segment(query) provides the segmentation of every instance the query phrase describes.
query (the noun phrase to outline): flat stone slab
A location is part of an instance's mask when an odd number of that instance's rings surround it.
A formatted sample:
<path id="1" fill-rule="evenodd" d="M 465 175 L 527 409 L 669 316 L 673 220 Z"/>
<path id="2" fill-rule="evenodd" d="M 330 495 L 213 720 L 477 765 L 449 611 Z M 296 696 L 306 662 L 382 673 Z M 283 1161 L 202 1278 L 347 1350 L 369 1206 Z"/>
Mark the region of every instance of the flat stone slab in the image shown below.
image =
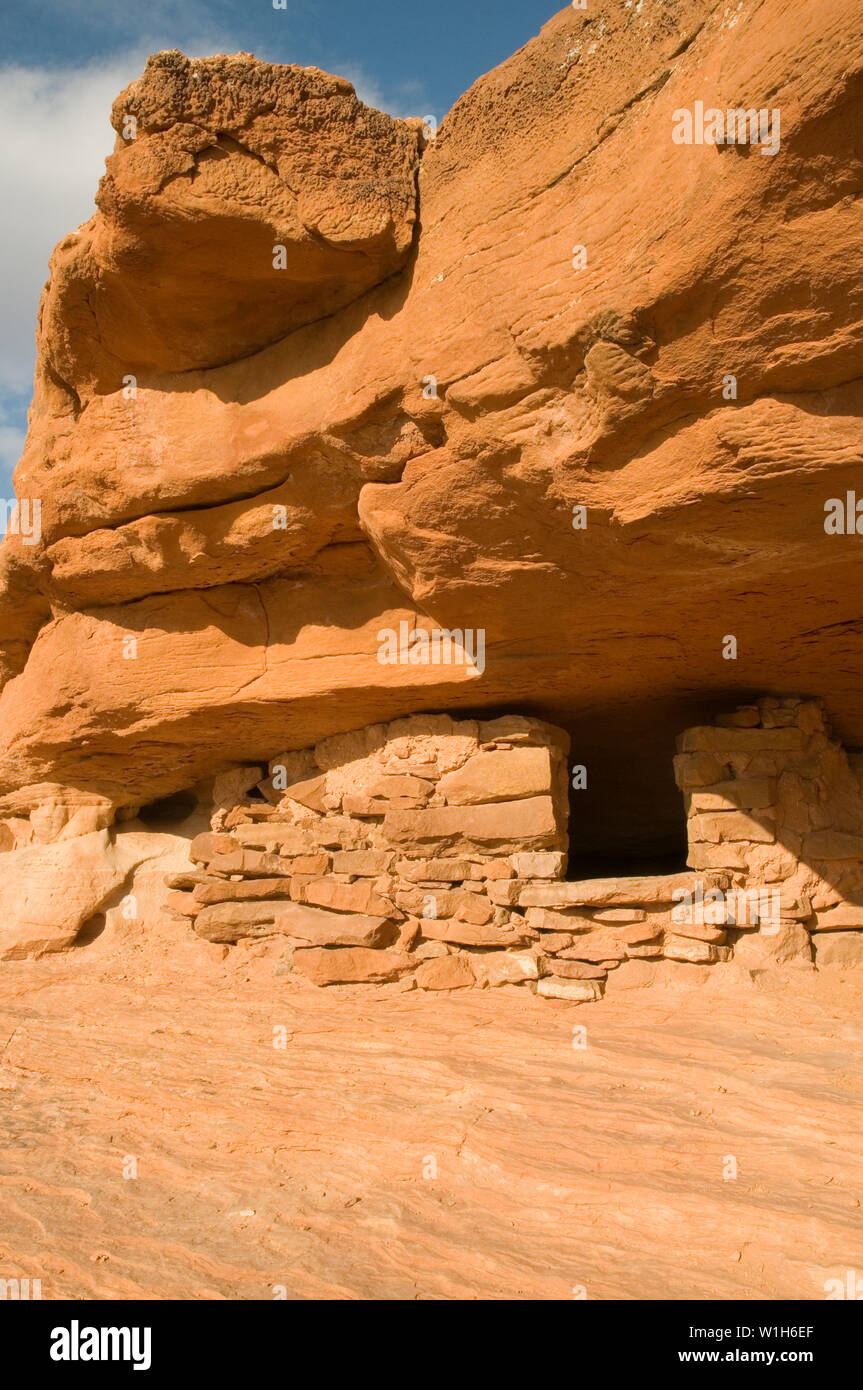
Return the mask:
<path id="1" fill-rule="evenodd" d="M 244 937 L 261 937 L 282 934 L 316 946 L 382 946 L 390 926 L 386 918 L 335 912 L 295 902 L 229 902 L 205 906 L 195 920 L 195 931 L 208 940 L 216 942 L 233 942 Z"/>
<path id="2" fill-rule="evenodd" d="M 691 872 L 682 872 L 677 874 L 652 877 L 606 878 L 535 885 L 523 888 L 518 898 L 518 906 L 531 907 L 564 908 L 570 906 L 638 906 L 674 903 L 674 893 L 682 890 L 693 892 L 699 881 L 703 886 L 727 887 L 730 882 L 730 875 L 711 875 L 709 885 L 705 877 Z"/>

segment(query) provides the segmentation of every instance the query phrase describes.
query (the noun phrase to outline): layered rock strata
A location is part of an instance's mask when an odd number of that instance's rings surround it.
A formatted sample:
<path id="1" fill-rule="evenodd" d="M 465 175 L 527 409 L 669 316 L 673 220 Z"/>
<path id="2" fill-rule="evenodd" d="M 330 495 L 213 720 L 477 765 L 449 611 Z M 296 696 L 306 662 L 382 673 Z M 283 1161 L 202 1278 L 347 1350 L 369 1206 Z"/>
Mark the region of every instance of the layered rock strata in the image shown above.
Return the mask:
<path id="1" fill-rule="evenodd" d="M 8 536 L 1 553 L 0 792 L 51 781 L 93 792 L 130 811 L 212 775 L 222 762 L 263 761 L 352 727 L 425 710 L 521 710 L 565 728 L 595 760 L 582 841 L 585 852 L 665 853 L 675 844 L 680 810 L 670 770 L 674 736 L 726 704 L 770 688 L 823 695 L 843 742 L 863 746 L 856 508 L 829 530 L 825 510 L 860 482 L 863 326 L 859 289 L 863 45 L 857 0 L 717 6 L 710 0 L 673 0 L 659 7 L 594 0 L 584 12 L 566 6 L 533 41 L 465 93 L 428 141 L 418 121 L 396 121 L 361 104 L 342 78 L 238 55 L 198 60 L 158 53 L 114 105 L 115 140 L 92 219 L 57 246 L 40 312 L 37 379 L 16 493 L 41 505 L 41 534 Z M 378 632 L 402 623 L 485 632 L 484 669 L 378 662 Z M 757 144 L 675 140 L 681 115 L 698 109 L 767 111 L 774 136 L 767 158 Z M 722 655 L 732 613 L 737 659 Z"/>

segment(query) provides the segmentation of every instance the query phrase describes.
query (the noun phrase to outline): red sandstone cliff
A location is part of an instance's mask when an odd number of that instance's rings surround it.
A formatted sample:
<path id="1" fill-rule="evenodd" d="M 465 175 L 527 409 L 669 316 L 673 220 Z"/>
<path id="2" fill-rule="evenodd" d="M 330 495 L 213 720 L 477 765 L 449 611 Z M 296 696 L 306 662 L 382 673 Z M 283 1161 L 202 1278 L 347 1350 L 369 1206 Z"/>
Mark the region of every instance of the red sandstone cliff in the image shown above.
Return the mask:
<path id="1" fill-rule="evenodd" d="M 564 9 L 521 51 L 472 87 L 427 144 L 420 128 L 362 107 L 344 80 L 239 56 L 197 60 L 161 53 L 114 104 L 116 139 L 93 218 L 56 248 L 41 308 L 36 393 L 16 490 L 42 503 L 41 543 L 9 537 L 3 548 L 6 687 L 0 699 L 0 783 L 8 791 L 48 782 L 85 789 L 129 810 L 242 759 L 264 759 L 340 730 L 422 709 L 520 709 L 564 726 L 593 759 L 583 845 L 661 849 L 681 824 L 669 766 L 674 734 L 736 695 L 770 691 L 822 696 L 844 742 L 863 743 L 857 538 L 825 533 L 824 505 L 860 479 L 863 342 L 859 275 L 863 42 L 857 0 L 767 0 L 741 13 L 696 0 L 674 0 L 659 11 L 601 3 L 585 13 Z M 428 627 L 485 630 L 485 670 L 378 663 L 379 630 L 417 621 Z M 677 144 L 675 113 L 699 103 L 781 112 L 780 148 Z M 737 660 L 722 657 L 727 634 L 737 637 Z"/>

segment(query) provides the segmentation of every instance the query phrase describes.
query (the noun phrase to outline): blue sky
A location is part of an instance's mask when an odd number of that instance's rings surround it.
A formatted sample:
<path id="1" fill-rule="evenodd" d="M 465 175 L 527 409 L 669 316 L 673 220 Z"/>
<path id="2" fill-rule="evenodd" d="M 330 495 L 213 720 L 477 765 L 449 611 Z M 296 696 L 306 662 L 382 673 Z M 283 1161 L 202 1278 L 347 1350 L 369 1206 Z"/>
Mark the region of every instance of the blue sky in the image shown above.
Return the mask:
<path id="1" fill-rule="evenodd" d="M 527 42 L 562 5 L 559 0 L 451 0 L 408 4 L 403 0 L 287 0 L 286 9 L 274 9 L 273 0 L 2 0 L 3 56 L 0 66 L 0 190 L 0 463 L 2 496 L 11 497 L 10 475 L 21 451 L 32 384 L 36 309 L 53 244 L 92 214 L 95 189 L 114 139 L 108 119 L 112 98 L 140 73 L 148 52 L 178 47 L 190 56 L 244 50 L 270 62 L 311 64 L 350 78 L 362 100 L 397 115 L 433 115 L 438 122 L 470 83 Z"/>

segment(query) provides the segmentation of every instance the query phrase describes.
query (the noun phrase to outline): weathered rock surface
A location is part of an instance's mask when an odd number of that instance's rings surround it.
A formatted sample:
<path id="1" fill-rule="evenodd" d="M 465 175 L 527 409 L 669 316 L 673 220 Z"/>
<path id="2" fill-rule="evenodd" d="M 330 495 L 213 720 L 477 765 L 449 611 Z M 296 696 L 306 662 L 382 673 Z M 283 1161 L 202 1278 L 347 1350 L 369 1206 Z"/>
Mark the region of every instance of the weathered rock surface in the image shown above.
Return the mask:
<path id="1" fill-rule="evenodd" d="M 819 969 L 830 966 L 863 967 L 863 932 L 857 931 L 832 932 L 827 935 L 816 935 L 812 942 L 815 962 Z"/>
<path id="2" fill-rule="evenodd" d="M 430 843 L 446 846 L 456 853 L 473 850 L 495 850 L 506 853 L 521 846 L 538 847 L 558 844 L 560 832 L 551 796 L 537 796 L 503 805 L 493 804 L 467 807 L 451 806 L 415 811 L 394 811 L 387 814 L 384 824 L 384 832 L 390 842 L 403 848 L 407 853 L 415 845 L 417 854 L 422 854 Z"/>
<path id="3" fill-rule="evenodd" d="M 70 946 L 86 923 L 101 912 L 139 866 L 154 860 L 157 865 L 157 890 L 160 907 L 164 896 L 165 875 L 176 867 L 175 856 L 186 862 L 186 843 L 177 836 L 130 830 L 116 835 L 104 828 L 48 845 L 38 845 L 3 854 L 0 863 L 0 961 L 38 956 Z M 129 881 L 128 889 L 136 895 L 130 917 L 139 918 L 138 887 Z"/>
<path id="4" fill-rule="evenodd" d="M 419 162 L 420 122 L 409 125 L 360 104 L 349 82 L 312 69 L 269 65 L 245 55 L 189 60 L 178 52 L 163 52 L 150 58 L 144 75 L 117 98 L 111 117 L 118 138 L 97 193 L 98 214 L 57 248 L 43 311 L 44 366 L 79 393 L 115 390 L 118 363 L 131 373 L 215 367 L 266 346 L 302 324 L 325 317 L 401 268 L 412 242 L 416 218 L 415 180 Z M 274 266 L 274 249 L 283 246 L 283 265 Z"/>
<path id="5" fill-rule="evenodd" d="M 318 947 L 298 948 L 293 954 L 292 967 L 316 985 L 325 986 L 338 984 L 381 983 L 395 980 L 409 970 L 412 964 L 404 954 L 396 951 L 370 949 L 360 946 L 348 946 L 343 949 L 333 950 Z"/>
<path id="6" fill-rule="evenodd" d="M 673 737 L 737 691 L 818 689 L 847 745 L 863 745 L 856 544 L 824 530 L 824 503 L 854 487 L 859 473 L 863 351 L 858 285 L 862 39 L 856 0 L 822 0 L 817 7 L 772 0 L 733 15 L 704 0 L 651 9 L 598 0 L 584 13 L 568 8 L 457 103 L 425 150 L 419 127 L 363 108 L 343 79 L 239 56 L 199 60 L 159 54 L 113 108 L 117 137 L 92 220 L 58 246 L 42 304 L 35 400 L 16 490 L 43 503 L 41 544 L 5 543 L 0 621 L 8 682 L 0 700 L 0 786 L 8 790 L 51 779 L 86 788 L 132 807 L 194 783 L 227 762 L 266 758 L 344 729 L 420 709 L 511 707 L 513 690 L 588 751 L 591 775 L 580 806 L 585 854 L 610 843 L 644 853 L 676 844 L 682 822 L 667 762 Z M 674 143 L 673 112 L 699 102 L 780 109 L 779 152 Z M 420 629 L 484 629 L 484 667 L 378 663 L 378 632 L 418 618 Z M 741 645 L 736 662 L 721 659 L 730 612 Z"/>
<path id="7" fill-rule="evenodd" d="M 582 979 L 548 976 L 539 981 L 536 992 L 542 997 L 580 1003 L 593 1002 L 602 997 L 602 982 Z"/>
<path id="8" fill-rule="evenodd" d="M 628 989 L 585 1006 L 531 996 L 525 987 L 421 991 L 369 1001 L 368 985 L 313 989 L 299 967 L 280 975 L 281 942 L 246 944 L 231 952 L 196 939 L 184 963 L 176 930 L 161 946 L 104 942 L 108 930 L 85 951 L 7 963 L 0 975 L 0 1219 L 3 1277 L 41 1278 L 43 1299 L 272 1299 L 281 1285 L 289 1298 L 571 1300 L 578 1284 L 590 1299 L 823 1300 L 826 1280 L 863 1268 L 860 1198 L 863 1174 L 857 1115 L 863 1102 L 860 971 L 848 971 L 838 996 L 835 973 L 803 975 L 783 989 L 719 990 L 708 1003 L 703 990 Z M 588 1047 L 573 1050 L 572 1018 L 588 1023 Z M 737 1156 L 739 1180 L 723 1181 L 723 1155 Z M 137 1158 L 137 1180 L 123 1180 L 128 1156 Z"/>
<path id="9" fill-rule="evenodd" d="M 16 490 L 43 508 L 34 545 L 11 533 L 0 551 L 0 1174 L 1 1276 L 43 1277 L 50 1297 L 403 1297 L 745 1297 L 823 1298 L 825 1280 L 861 1263 L 859 1143 L 848 1118 L 859 1087 L 859 968 L 863 955 L 863 754 L 863 712 L 857 534 L 828 533 L 824 504 L 860 485 L 863 322 L 859 290 L 863 39 L 854 0 L 730 8 L 689 0 L 649 8 L 599 0 L 584 14 L 568 8 L 456 105 L 436 136 L 362 106 L 345 80 L 238 55 L 200 60 L 159 53 L 113 107 L 117 139 L 91 220 L 58 245 L 41 305 L 35 397 Z M 699 103 L 773 108 L 776 151 L 675 144 L 674 113 Z M 632 851 L 633 872 L 566 880 L 570 773 L 576 858 Z M 686 823 L 687 871 L 650 873 L 651 852 L 680 850 Z M 723 1150 L 741 1157 L 741 1182 L 722 1182 Z M 571 1018 L 591 1004 L 588 1047 Z M 122 1182 L 129 1154 L 141 1161 L 137 1184 Z M 678 1233 L 698 1229 L 697 1260 Z"/>
<path id="10" fill-rule="evenodd" d="M 797 923 L 781 923 L 773 927 L 744 933 L 735 941 L 733 951 L 735 963 L 749 969 L 766 969 L 775 965 L 789 963 L 811 965 L 813 958 L 813 949 L 810 935 Z"/>
<path id="11" fill-rule="evenodd" d="M 520 906 L 555 909 L 585 906 L 602 906 L 637 903 L 670 904 L 675 900 L 674 895 L 681 891 L 693 891 L 700 880 L 692 873 L 682 872 L 678 874 L 646 878 L 626 877 L 531 885 L 521 889 L 518 899 Z M 717 884 L 724 881 L 720 876 L 715 876 Z M 730 881 L 726 874 L 724 882 Z"/>
<path id="12" fill-rule="evenodd" d="M 256 938 L 280 934 L 316 945 L 337 946 L 373 946 L 384 941 L 387 929 L 386 919 L 353 913 L 337 913 L 292 902 L 274 904 L 255 902 L 214 903 L 203 907 L 196 917 L 195 928 L 198 934 L 213 942 L 232 942 L 244 937 Z"/>

